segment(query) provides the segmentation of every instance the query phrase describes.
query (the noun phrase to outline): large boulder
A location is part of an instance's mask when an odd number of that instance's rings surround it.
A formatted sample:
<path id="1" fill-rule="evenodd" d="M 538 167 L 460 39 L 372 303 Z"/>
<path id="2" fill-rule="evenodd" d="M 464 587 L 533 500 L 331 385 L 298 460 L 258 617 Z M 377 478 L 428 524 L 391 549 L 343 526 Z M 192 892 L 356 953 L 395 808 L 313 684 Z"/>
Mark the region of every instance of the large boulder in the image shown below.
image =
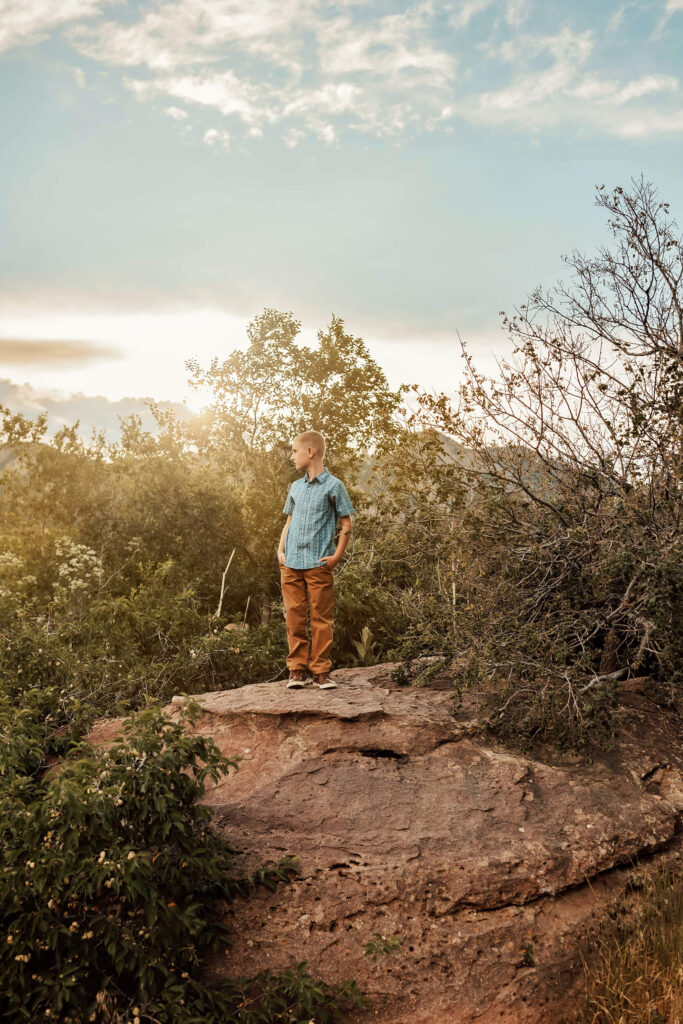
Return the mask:
<path id="1" fill-rule="evenodd" d="M 633 686 L 625 693 L 618 744 L 608 757 L 587 765 L 574 758 L 522 756 L 493 743 L 472 717 L 455 715 L 452 692 L 399 686 L 391 681 L 391 665 L 335 672 L 338 690 L 287 690 L 282 681 L 200 696 L 203 713 L 196 727 L 229 755 L 241 756 L 240 769 L 206 793 L 218 827 L 237 851 L 239 867 L 246 873 L 267 859 L 298 855 L 302 874 L 291 883 L 237 902 L 229 910 L 235 945 L 229 957 L 212 965 L 214 971 L 246 974 L 307 960 L 310 971 L 330 982 L 355 977 L 369 996 L 369 1005 L 353 1019 L 391 1024 L 454 1024 L 474 1021 L 551 1022 L 568 1010 L 580 973 L 574 938 L 623 880 L 634 860 L 655 854 L 677 857 L 683 761 L 677 720 Z M 401 937 L 400 949 L 372 958 L 365 947 L 376 935 Z"/>

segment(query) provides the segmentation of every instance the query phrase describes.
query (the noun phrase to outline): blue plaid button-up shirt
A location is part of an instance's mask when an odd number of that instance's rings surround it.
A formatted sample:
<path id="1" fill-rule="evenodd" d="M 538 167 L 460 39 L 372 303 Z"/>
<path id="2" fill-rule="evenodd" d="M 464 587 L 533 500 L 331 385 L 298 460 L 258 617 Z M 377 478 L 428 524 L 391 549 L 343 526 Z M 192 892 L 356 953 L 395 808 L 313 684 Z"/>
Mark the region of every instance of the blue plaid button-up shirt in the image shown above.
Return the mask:
<path id="1" fill-rule="evenodd" d="M 285 540 L 285 563 L 289 568 L 306 569 L 318 566 L 322 557 L 334 554 L 335 548 L 334 536 L 337 518 L 355 513 L 345 485 L 325 468 L 310 481 L 307 473 L 291 484 L 283 510 L 286 515 L 293 515 Z"/>

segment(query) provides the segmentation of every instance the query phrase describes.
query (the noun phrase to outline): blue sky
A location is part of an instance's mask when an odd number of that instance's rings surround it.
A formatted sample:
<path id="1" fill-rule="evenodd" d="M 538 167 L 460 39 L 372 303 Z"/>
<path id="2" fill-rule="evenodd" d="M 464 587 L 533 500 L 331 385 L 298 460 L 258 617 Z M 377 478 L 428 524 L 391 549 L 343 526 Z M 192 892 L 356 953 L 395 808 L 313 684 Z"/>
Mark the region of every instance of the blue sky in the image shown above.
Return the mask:
<path id="1" fill-rule="evenodd" d="M 3 0 L 0 28 L 0 125 L 4 150 L 0 170 L 0 402 L 30 409 L 64 401 L 72 417 L 75 395 L 101 396 L 104 404 L 135 395 L 195 403 L 185 385 L 184 359 L 206 361 L 243 343 L 245 323 L 266 305 L 292 311 L 302 322 L 307 340 L 335 314 L 365 339 L 394 382 L 411 380 L 452 391 L 460 374 L 455 339 L 458 331 L 488 368 L 505 347 L 497 312 L 522 301 L 528 289 L 559 277 L 562 252 L 593 249 L 607 238 L 605 220 L 592 204 L 595 184 L 622 185 L 641 173 L 655 184 L 683 222 L 683 92 L 679 78 L 683 37 L 683 0 L 559 4 L 534 0 L 427 0 L 411 4 L 293 0 L 158 0 L 154 3 L 94 0 Z"/>

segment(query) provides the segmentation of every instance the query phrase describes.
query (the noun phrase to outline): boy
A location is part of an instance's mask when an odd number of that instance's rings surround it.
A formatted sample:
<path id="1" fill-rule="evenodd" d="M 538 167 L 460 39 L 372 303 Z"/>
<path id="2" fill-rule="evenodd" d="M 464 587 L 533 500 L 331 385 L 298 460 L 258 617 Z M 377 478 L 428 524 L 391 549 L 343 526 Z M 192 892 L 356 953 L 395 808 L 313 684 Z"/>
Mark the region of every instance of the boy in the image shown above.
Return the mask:
<path id="1" fill-rule="evenodd" d="M 309 667 L 315 684 L 324 690 L 337 688 L 337 684 L 330 679 L 334 605 L 333 570 L 340 560 L 349 540 L 353 507 L 345 486 L 324 467 L 325 441 L 320 433 L 310 430 L 293 439 L 290 459 L 297 470 L 306 469 L 305 474 L 290 486 L 283 512 L 288 517 L 282 532 L 277 553 L 281 571 L 281 584 L 285 611 L 289 650 L 286 663 L 290 672 L 287 688 L 300 688 L 307 685 Z M 311 630 L 310 662 L 308 656 L 309 640 L 306 627 L 307 604 L 310 610 Z M 341 519 L 341 532 L 335 549 L 334 536 L 337 517 Z"/>

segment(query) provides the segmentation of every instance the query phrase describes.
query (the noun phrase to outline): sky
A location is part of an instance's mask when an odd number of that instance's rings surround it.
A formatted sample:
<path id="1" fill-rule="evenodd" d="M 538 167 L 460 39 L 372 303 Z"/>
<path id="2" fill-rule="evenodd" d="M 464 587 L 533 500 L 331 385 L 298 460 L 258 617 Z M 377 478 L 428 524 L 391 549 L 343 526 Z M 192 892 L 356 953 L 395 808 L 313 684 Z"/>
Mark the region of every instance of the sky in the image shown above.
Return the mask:
<path id="1" fill-rule="evenodd" d="M 498 313 L 513 310 L 537 284 L 549 286 L 563 275 L 562 254 L 593 251 L 609 239 L 604 214 L 593 205 L 596 185 L 620 186 L 643 174 L 683 223 L 683 64 L 683 0 L 574 0 L 420 0 L 416 3 L 302 0 L 0 0 L 0 403 L 31 415 L 46 408 L 54 428 L 77 417 L 115 432 L 118 413 L 144 408 L 144 398 L 200 409 L 200 397 L 189 389 L 185 361 L 195 357 L 201 366 L 246 344 L 245 326 L 264 306 L 292 312 L 303 323 L 302 340 L 310 344 L 334 314 L 343 318 L 349 331 L 364 338 L 392 383 L 415 382 L 428 389 L 454 391 L 460 376 L 459 335 L 489 372 L 507 348 Z"/>

